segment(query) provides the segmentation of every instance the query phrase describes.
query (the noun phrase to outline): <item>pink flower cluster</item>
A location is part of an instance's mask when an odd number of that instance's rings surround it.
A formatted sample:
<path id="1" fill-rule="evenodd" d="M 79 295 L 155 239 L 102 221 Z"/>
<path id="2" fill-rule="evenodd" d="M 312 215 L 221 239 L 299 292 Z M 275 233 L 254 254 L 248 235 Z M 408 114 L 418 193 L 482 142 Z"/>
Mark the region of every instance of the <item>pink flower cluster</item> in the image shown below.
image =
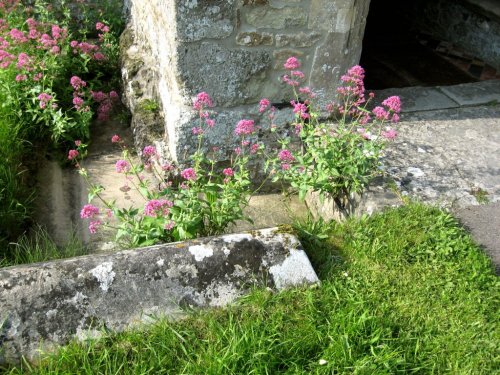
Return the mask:
<path id="1" fill-rule="evenodd" d="M 170 209 L 173 205 L 173 202 L 170 201 L 165 199 L 152 199 L 146 203 L 144 210 L 144 215 L 151 217 L 155 217 L 159 215 L 167 216 L 170 212 L 169 208 Z"/>
<path id="2" fill-rule="evenodd" d="M 68 155 L 68 160 L 72 160 L 78 157 L 79 153 L 77 150 L 73 149 L 71 150 L 69 150 Z"/>
<path id="3" fill-rule="evenodd" d="M 295 159 L 291 152 L 285 148 L 278 153 L 278 157 L 280 160 L 280 161 L 289 163 L 294 161 Z"/>
<path id="4" fill-rule="evenodd" d="M 125 160 L 118 160 L 115 165 L 115 168 L 116 172 L 121 173 L 125 173 L 129 172 L 130 168 L 130 164 Z"/>
<path id="5" fill-rule="evenodd" d="M 196 110 L 201 111 L 205 108 L 213 107 L 213 102 L 210 96 L 205 92 L 199 92 L 193 102 L 193 108 Z"/>
<path id="6" fill-rule="evenodd" d="M 188 168 L 181 171 L 181 177 L 187 180 L 193 181 L 196 180 L 197 177 L 196 172 L 193 168 Z"/>
<path id="7" fill-rule="evenodd" d="M 232 168 L 225 168 L 223 171 L 223 173 L 225 176 L 230 177 L 234 175 L 234 172 Z"/>
<path id="8" fill-rule="evenodd" d="M 119 94 L 115 91 L 111 91 L 107 94 L 101 91 L 91 91 L 92 99 L 99 104 L 97 111 L 97 119 L 100 121 L 106 121 L 109 117 L 110 112 L 113 108 L 113 102 L 116 102 L 119 98 Z"/>
<path id="9" fill-rule="evenodd" d="M 84 205 L 80 213 L 80 217 L 83 218 L 93 218 L 99 215 L 99 208 L 91 204 L 87 204 L 85 205 Z"/>
<path id="10" fill-rule="evenodd" d="M 294 113 L 298 116 L 303 119 L 307 119 L 311 117 L 310 116 L 308 112 L 308 108 L 306 104 L 304 103 L 293 101 L 290 102 L 293 107 L 293 113 Z"/>
<path id="11" fill-rule="evenodd" d="M 52 101 L 52 96 L 46 93 L 40 93 L 37 98 L 40 102 L 39 105 L 41 109 L 45 109 L 48 102 L 49 103 L 51 99 Z"/>
<path id="12" fill-rule="evenodd" d="M 238 136 L 250 135 L 254 133 L 255 129 L 254 128 L 254 122 L 253 120 L 243 119 L 238 122 L 236 127 L 235 130 L 235 134 Z"/>

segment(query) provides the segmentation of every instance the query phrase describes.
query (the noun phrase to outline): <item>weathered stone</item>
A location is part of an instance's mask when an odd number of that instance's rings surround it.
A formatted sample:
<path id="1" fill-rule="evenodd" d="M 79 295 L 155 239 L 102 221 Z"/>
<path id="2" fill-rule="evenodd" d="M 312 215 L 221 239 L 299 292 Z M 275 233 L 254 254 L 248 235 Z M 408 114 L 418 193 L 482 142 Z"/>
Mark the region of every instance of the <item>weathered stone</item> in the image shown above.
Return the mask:
<path id="1" fill-rule="evenodd" d="M 231 0 L 200 1 L 193 1 L 179 2 L 177 6 L 178 11 L 177 22 L 177 37 L 180 41 L 187 42 L 199 41 L 206 38 L 215 39 L 222 39 L 228 37 L 233 31 L 236 17 L 235 0 Z"/>
<path id="2" fill-rule="evenodd" d="M 253 51 L 225 48 L 218 44 L 205 42 L 200 45 L 192 48 L 179 48 L 178 53 L 180 78 L 184 83 L 186 94 L 191 97 L 202 91 L 209 91 L 216 105 L 225 107 L 252 102 L 258 102 L 266 79 L 265 72 L 270 66 L 271 60 L 268 51 Z"/>
<path id="3" fill-rule="evenodd" d="M 321 39 L 322 35 L 316 32 L 304 32 L 302 31 L 297 33 L 291 34 L 277 34 L 275 38 L 276 40 L 276 47 L 280 48 L 285 47 L 302 48 L 306 47 L 310 47 L 317 43 Z"/>
<path id="4" fill-rule="evenodd" d="M 0 322 L 0 337 L 3 345 L 0 354 L 0 363 L 18 361 L 22 355 L 32 360 L 40 355 L 39 350 L 51 350 L 73 338 L 98 337 L 101 329 L 118 330 L 153 321 L 158 317 L 165 316 L 172 318 L 183 316 L 185 308 L 216 307 L 225 305 L 248 292 L 256 285 L 274 287 L 280 290 L 288 287 L 306 284 L 317 283 L 318 279 L 298 241 L 293 235 L 282 233 L 274 228 L 247 233 L 236 234 L 125 251 L 109 255 L 90 256 L 24 266 L 0 269 Z"/>
<path id="5" fill-rule="evenodd" d="M 268 46 L 273 45 L 274 39 L 274 35 L 269 33 L 249 32 L 243 32 L 238 34 L 236 38 L 236 42 L 238 45 L 249 46 L 253 46 L 266 45 Z"/>
<path id="6" fill-rule="evenodd" d="M 285 7 L 281 8 L 261 7 L 250 8 L 246 15 L 246 21 L 251 25 L 255 27 L 262 28 L 283 29 L 287 27 L 293 27 L 304 26 L 307 21 L 307 14 L 302 7 Z"/>

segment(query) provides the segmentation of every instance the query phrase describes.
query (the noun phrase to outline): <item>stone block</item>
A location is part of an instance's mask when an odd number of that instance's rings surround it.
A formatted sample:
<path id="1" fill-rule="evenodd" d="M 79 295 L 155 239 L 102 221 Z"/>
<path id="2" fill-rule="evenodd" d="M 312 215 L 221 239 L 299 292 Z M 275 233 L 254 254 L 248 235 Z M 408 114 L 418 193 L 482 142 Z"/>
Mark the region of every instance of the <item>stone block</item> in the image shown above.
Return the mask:
<path id="1" fill-rule="evenodd" d="M 99 337 L 101 330 L 121 330 L 154 321 L 158 317 L 178 318 L 185 315 L 185 309 L 224 306 L 250 291 L 255 286 L 271 287 L 280 290 L 284 288 L 320 282 L 295 236 L 281 232 L 277 229 L 265 229 L 257 231 L 162 245 L 120 252 L 108 255 L 95 255 L 51 262 L 0 269 L 0 322 L 0 336 L 3 345 L 0 354 L 0 363 L 19 361 L 22 355 L 32 361 L 40 355 L 39 350 L 50 351 L 74 338 L 81 339 Z"/>
<path id="2" fill-rule="evenodd" d="M 231 35 L 234 29 L 236 22 L 236 15 L 235 0 L 217 0 L 215 1 L 192 1 L 180 2 L 177 6 L 177 33 L 176 37 L 179 41 L 186 42 L 198 41 L 206 38 L 217 39 L 223 39 Z"/>
<path id="3" fill-rule="evenodd" d="M 287 27 L 297 27 L 306 25 L 308 15 L 302 7 L 285 7 L 281 8 L 263 7 L 256 7 L 254 8 L 250 8 L 245 14 L 247 23 L 255 27 L 260 28 L 283 29 Z"/>
<path id="4" fill-rule="evenodd" d="M 304 32 L 303 31 L 293 34 L 277 34 L 275 38 L 276 40 L 276 47 L 280 48 L 285 47 L 299 48 L 310 47 L 317 43 L 321 39 L 322 35 L 317 32 Z"/>
<path id="5" fill-rule="evenodd" d="M 240 32 L 236 37 L 236 44 L 244 46 L 258 46 L 262 45 L 271 46 L 274 42 L 274 38 L 273 34 L 268 33 L 252 32 Z"/>

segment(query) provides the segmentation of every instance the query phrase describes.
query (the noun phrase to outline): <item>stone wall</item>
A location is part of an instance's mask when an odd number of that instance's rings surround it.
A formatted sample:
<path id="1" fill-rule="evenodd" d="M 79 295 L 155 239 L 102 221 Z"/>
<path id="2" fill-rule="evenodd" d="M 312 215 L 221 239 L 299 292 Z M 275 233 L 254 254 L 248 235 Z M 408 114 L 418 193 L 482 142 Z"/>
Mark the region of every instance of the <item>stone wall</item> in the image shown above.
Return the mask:
<path id="1" fill-rule="evenodd" d="M 370 0 L 188 0 L 182 1 L 166 0 L 131 0 L 127 3 L 130 13 L 129 29 L 123 41 L 123 74 L 126 90 L 126 100 L 135 117 L 134 109 L 144 99 L 156 99 L 161 107 L 164 120 L 159 116 L 150 127 L 155 136 L 141 136 L 136 146 L 143 147 L 145 143 L 156 137 L 156 145 L 163 148 L 167 157 L 179 161 L 192 151 L 195 140 L 191 133 L 197 115 L 191 108 L 193 97 L 200 91 L 207 91 L 214 98 L 217 125 L 207 136 L 212 145 L 231 150 L 235 142 L 233 131 L 235 124 L 242 118 L 254 119 L 257 124 L 263 119 L 258 112 L 257 102 L 265 96 L 274 103 L 289 103 L 293 94 L 281 81 L 283 62 L 290 56 L 297 56 L 303 61 L 303 70 L 309 78 L 308 84 L 318 92 L 321 103 L 334 97 L 340 75 L 359 60 L 362 38 Z M 291 119 L 291 111 L 288 107 L 278 115 L 282 124 Z M 135 125 L 143 120 L 133 119 L 135 132 L 141 132 L 140 127 Z M 266 137 L 262 131 L 258 137 Z"/>

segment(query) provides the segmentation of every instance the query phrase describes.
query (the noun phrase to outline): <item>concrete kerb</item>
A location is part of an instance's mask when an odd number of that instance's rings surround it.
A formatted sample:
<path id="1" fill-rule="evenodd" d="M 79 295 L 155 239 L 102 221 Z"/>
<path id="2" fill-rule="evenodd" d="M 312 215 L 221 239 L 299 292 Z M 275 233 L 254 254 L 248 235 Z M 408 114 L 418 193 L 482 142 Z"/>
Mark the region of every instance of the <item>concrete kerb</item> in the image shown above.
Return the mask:
<path id="1" fill-rule="evenodd" d="M 82 340 L 92 337 L 99 337 L 103 329 L 117 331 L 154 321 L 156 317 L 178 318 L 184 316 L 186 309 L 224 306 L 250 291 L 253 286 L 269 287 L 279 290 L 295 286 L 320 283 L 297 237 L 274 228 L 149 247 L 110 254 L 96 255 L 0 269 L 0 346 L 0 363 L 14 363 L 24 356 L 31 361 L 40 357 L 40 351 L 48 352 L 75 338 Z"/>

